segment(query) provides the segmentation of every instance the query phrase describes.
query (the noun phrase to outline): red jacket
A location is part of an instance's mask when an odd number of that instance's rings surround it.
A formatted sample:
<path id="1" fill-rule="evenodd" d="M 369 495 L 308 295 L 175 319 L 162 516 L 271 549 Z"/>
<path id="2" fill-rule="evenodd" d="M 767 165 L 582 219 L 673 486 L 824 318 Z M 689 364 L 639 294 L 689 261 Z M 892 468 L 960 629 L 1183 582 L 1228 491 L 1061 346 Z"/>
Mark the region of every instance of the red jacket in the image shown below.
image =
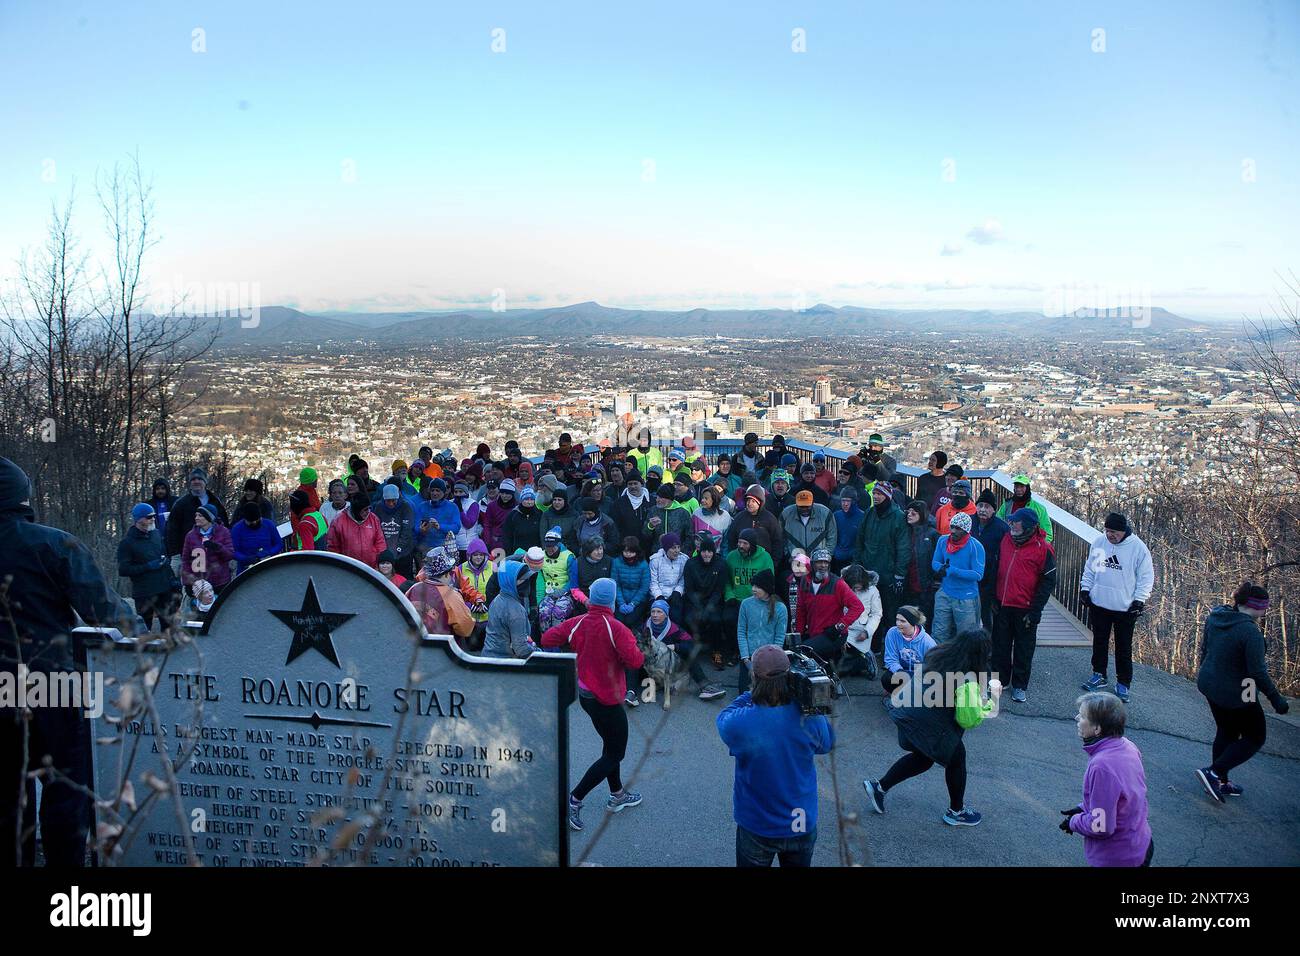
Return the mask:
<path id="1" fill-rule="evenodd" d="M 811 574 L 804 576 L 798 589 L 796 612 L 796 632 L 802 635 L 815 636 L 842 623 L 846 629 L 862 615 L 864 606 L 851 587 L 838 576 L 831 574 L 816 594 L 811 589 Z"/>
<path id="2" fill-rule="evenodd" d="M 326 546 L 329 551 L 349 556 L 377 569 L 377 557 L 387 547 L 377 515 L 371 510 L 364 521 L 359 523 L 353 518 L 350 509 L 338 516 L 330 527 L 326 541 Z"/>
<path id="3" fill-rule="evenodd" d="M 322 502 L 316 488 L 305 484 L 300 484 L 296 490 L 302 491 L 308 496 L 308 506 L 303 513 L 308 513 L 319 510 Z"/>
<path id="4" fill-rule="evenodd" d="M 542 634 L 541 643 L 544 648 L 561 648 L 566 645 L 577 654 L 577 672 L 580 687 L 589 690 L 601 704 L 608 706 L 622 703 L 627 693 L 625 669 L 639 668 L 645 660 L 631 631 L 614 617 L 611 608 L 591 604 L 587 613 L 554 626 Z"/>
<path id="5" fill-rule="evenodd" d="M 996 599 L 1001 606 L 1041 612 L 1054 588 L 1056 580 L 1056 564 L 1053 546 L 1047 542 L 1045 532 L 1040 527 L 1025 544 L 1017 546 L 1009 532 L 1003 536 L 1000 548 Z"/>

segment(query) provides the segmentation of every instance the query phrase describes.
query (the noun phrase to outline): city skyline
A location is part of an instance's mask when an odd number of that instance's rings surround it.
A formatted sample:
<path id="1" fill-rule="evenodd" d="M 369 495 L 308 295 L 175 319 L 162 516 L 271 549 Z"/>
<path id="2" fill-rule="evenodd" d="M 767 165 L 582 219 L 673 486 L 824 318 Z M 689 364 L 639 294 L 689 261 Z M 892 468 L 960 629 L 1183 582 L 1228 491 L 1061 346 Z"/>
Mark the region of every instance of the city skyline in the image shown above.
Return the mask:
<path id="1" fill-rule="evenodd" d="M 1292 4 L 1253 3 L 1224 15 L 1210 4 L 1161 4 L 1136 11 L 1106 3 L 1083 13 L 1015 4 L 979 11 L 952 4 L 863 12 L 842 3 L 806 12 L 759 4 L 742 22 L 721 9 L 657 8 L 653 16 L 588 6 L 539 12 L 520 5 L 428 11 L 413 4 L 372 12 L 326 3 L 310 16 L 240 4 L 197 12 L 139 3 L 104 18 L 94 6 L 9 5 L 0 16 L 6 94 L 0 104 L 10 146 L 0 158 L 0 278 L 12 278 L 14 256 L 39 245 L 52 203 L 60 206 L 77 186 L 82 243 L 103 260 L 93 179 L 134 153 L 154 182 L 160 236 L 145 285 L 249 283 L 263 301 L 315 312 L 551 306 L 587 300 L 638 308 L 791 307 L 792 303 L 1045 311 L 1067 289 L 1143 297 L 1187 317 L 1232 319 L 1267 314 L 1300 255 L 1297 127 L 1293 115 L 1300 13 Z"/>

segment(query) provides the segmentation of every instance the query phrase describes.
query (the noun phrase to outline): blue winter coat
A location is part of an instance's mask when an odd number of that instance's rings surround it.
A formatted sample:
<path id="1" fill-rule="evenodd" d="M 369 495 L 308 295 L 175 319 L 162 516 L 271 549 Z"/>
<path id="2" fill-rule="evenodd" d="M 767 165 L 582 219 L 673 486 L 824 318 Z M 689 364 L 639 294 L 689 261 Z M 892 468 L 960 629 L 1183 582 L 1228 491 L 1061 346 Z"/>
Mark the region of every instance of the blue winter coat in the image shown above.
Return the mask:
<path id="1" fill-rule="evenodd" d="M 650 574 L 648 562 L 642 561 L 630 566 L 621 556 L 613 561 L 611 576 L 617 587 L 616 612 L 622 604 L 638 605 L 649 596 Z"/>
<path id="2" fill-rule="evenodd" d="M 855 558 L 857 536 L 866 514 L 855 502 L 849 512 L 845 512 L 837 505 L 833 513 L 837 528 L 837 543 L 833 555 L 835 560 L 841 562 L 850 562 Z"/>

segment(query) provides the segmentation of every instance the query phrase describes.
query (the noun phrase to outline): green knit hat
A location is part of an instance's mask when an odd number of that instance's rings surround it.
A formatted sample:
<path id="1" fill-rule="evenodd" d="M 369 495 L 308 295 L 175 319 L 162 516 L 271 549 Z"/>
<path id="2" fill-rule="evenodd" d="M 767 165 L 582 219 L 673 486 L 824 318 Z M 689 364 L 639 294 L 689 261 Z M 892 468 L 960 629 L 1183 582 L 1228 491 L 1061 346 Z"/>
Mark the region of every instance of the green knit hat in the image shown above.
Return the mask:
<path id="1" fill-rule="evenodd" d="M 310 486 L 315 484 L 318 478 L 318 474 L 314 468 L 307 466 L 302 469 L 298 475 L 300 484 Z"/>
<path id="2" fill-rule="evenodd" d="M 1030 477 L 1024 473 L 1019 473 L 1013 479 L 1013 484 L 1022 484 L 1027 487 L 1031 487 Z"/>

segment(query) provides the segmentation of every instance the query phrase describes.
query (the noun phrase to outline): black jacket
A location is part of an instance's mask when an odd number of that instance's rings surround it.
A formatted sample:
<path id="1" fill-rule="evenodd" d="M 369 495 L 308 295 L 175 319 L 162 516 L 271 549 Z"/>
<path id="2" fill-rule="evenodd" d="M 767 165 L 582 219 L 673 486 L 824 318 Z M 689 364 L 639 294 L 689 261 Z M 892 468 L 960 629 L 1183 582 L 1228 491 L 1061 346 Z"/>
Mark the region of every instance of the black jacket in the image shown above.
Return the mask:
<path id="1" fill-rule="evenodd" d="M 611 577 L 612 559 L 611 555 L 608 551 L 601 560 L 593 563 L 585 557 L 576 558 L 578 569 L 578 587 L 586 593 L 594 581 L 604 577 Z"/>
<path id="2" fill-rule="evenodd" d="M 117 554 L 119 575 L 130 579 L 132 583 L 132 595 L 137 601 L 174 590 L 179 586 L 166 559 L 163 537 L 156 529 L 147 533 L 143 532 L 133 524 L 119 544 Z"/>
<path id="3" fill-rule="evenodd" d="M 614 520 L 620 539 L 630 536 L 639 538 L 645 522 L 648 518 L 650 510 L 654 505 L 654 494 L 647 492 L 639 508 L 634 508 L 631 501 L 625 493 L 620 495 L 611 510 L 610 515 Z"/>
<path id="4" fill-rule="evenodd" d="M 549 529 L 550 525 L 543 528 L 543 515 L 538 507 L 526 508 L 520 507 L 515 509 L 507 518 L 503 530 L 506 555 L 511 554 L 519 549 L 526 550 L 535 546 L 540 547 L 545 530 Z"/>
<path id="5" fill-rule="evenodd" d="M 734 516 L 727 533 L 727 552 L 736 549 L 740 533 L 746 529 L 753 528 L 758 536 L 758 544 L 773 558 L 774 566 L 781 552 L 775 549 L 782 544 L 784 532 L 778 517 L 765 508 L 760 508 L 757 515 L 751 515 L 748 509 L 741 509 Z"/>
<path id="6" fill-rule="evenodd" d="M 78 625 L 77 614 L 87 625 L 119 628 L 127 636 L 141 632 L 144 624 L 107 582 L 87 548 L 73 534 L 35 523 L 33 510 L 25 503 L 30 497 L 30 485 L 23 471 L 5 457 L 0 462 L 0 582 L 10 577 L 8 614 L 13 618 L 0 623 L 0 670 L 12 673 L 16 670 L 15 650 L 32 672 L 78 671 L 69 633 Z"/>
<path id="7" fill-rule="evenodd" d="M 185 537 L 194 526 L 194 516 L 200 504 L 199 498 L 188 492 L 177 500 L 167 520 L 165 534 L 166 553 L 169 557 L 179 555 L 183 547 Z M 218 522 L 229 528 L 231 524 L 226 508 L 219 498 L 209 492 L 209 505 L 216 511 Z"/>
<path id="8" fill-rule="evenodd" d="M 794 493 L 791 489 L 784 495 L 779 496 L 773 491 L 769 491 L 765 498 L 763 507 L 775 516 L 779 522 L 786 507 L 796 504 Z"/>
<path id="9" fill-rule="evenodd" d="M 927 522 L 924 526 L 907 525 L 911 552 L 911 559 L 915 561 L 917 568 L 920 593 L 925 594 L 932 589 L 934 574 L 932 567 L 933 553 L 940 537 L 935 526 Z"/>
<path id="10" fill-rule="evenodd" d="M 925 501 L 928 505 L 937 492 L 947 487 L 947 475 L 935 476 L 928 471 L 918 477 L 916 481 L 916 493 L 915 498 Z M 932 508 L 931 513 L 936 510 Z"/>
<path id="11" fill-rule="evenodd" d="M 1225 709 L 1237 709 L 1247 706 L 1258 697 L 1266 697 L 1276 710 L 1282 697 L 1268 673 L 1264 638 L 1253 618 L 1227 605 L 1215 608 L 1207 618 L 1200 652 L 1201 657 L 1197 680 L 1197 688 L 1212 704 Z M 1246 689 L 1253 686 L 1255 695 L 1246 695 Z"/>
<path id="12" fill-rule="evenodd" d="M 995 594 L 999 567 L 1002 539 L 1010 531 L 1006 522 L 995 516 L 985 525 L 975 516 L 972 521 L 971 535 L 981 543 L 985 553 L 985 571 L 980 583 L 981 596 Z"/>
<path id="13" fill-rule="evenodd" d="M 927 706 L 908 700 L 907 704 L 890 708 L 889 714 L 897 726 L 899 744 L 904 750 L 915 751 L 946 768 L 964 734 L 964 729 L 957 723 L 955 706 Z"/>
<path id="14" fill-rule="evenodd" d="M 724 597 L 729 571 L 725 560 L 718 554 L 706 565 L 698 554 L 688 560 L 684 572 L 684 592 L 687 628 L 695 636 L 699 636 L 696 632 L 702 623 L 717 623 L 721 621 Z"/>

